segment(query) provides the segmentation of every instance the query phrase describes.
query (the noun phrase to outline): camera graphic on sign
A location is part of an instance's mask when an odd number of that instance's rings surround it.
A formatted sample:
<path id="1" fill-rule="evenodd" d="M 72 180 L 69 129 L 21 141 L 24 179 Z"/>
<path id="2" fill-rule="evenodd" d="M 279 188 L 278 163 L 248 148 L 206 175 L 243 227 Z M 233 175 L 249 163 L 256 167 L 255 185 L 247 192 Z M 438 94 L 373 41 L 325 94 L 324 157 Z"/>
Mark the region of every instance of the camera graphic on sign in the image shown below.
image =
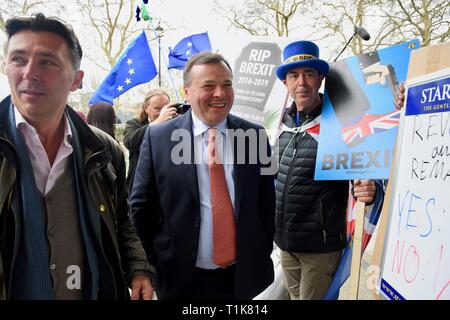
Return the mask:
<path id="1" fill-rule="evenodd" d="M 330 70 L 326 81 L 325 88 L 328 94 L 337 118 L 342 127 L 341 133 L 344 141 L 348 147 L 353 147 L 364 142 L 367 137 L 380 133 L 398 126 L 400 117 L 400 111 L 395 109 L 389 112 L 380 114 L 374 112 L 365 92 L 372 89 L 372 87 L 388 87 L 393 97 L 398 86 L 398 81 L 394 69 L 391 64 L 384 64 L 380 63 L 380 58 L 377 51 L 366 54 L 356 56 L 359 66 L 359 70 L 351 70 L 347 60 L 343 60 L 330 65 Z M 358 71 L 364 82 L 363 87 L 355 80 L 355 71 Z"/>

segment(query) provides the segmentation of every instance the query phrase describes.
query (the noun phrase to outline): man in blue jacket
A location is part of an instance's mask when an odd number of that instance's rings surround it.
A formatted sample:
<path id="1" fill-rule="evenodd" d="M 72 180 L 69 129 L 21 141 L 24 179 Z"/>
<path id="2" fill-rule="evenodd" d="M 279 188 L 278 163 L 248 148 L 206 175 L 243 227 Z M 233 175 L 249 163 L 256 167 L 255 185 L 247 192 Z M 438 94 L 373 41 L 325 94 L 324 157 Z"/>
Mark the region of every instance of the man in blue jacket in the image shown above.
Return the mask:
<path id="1" fill-rule="evenodd" d="M 134 181 L 131 199 L 132 221 L 143 244 L 151 263 L 156 269 L 153 281 L 159 299 L 251 299 L 272 283 L 274 275 L 273 264 L 270 256 L 273 246 L 274 206 L 274 193 L 273 172 L 264 172 L 268 164 L 261 155 L 271 154 L 264 129 L 230 114 L 234 99 L 231 68 L 226 60 L 218 53 L 204 52 L 193 57 L 187 62 L 184 72 L 184 91 L 192 109 L 184 114 L 164 123 L 148 127 L 142 144 Z"/>

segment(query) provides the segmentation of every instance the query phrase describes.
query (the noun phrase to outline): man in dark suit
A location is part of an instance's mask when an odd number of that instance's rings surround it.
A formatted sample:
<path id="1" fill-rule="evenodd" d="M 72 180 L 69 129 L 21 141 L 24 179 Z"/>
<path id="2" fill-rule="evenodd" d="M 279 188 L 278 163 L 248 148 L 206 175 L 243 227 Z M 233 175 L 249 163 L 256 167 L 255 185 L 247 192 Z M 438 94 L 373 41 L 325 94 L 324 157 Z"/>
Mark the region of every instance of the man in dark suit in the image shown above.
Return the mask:
<path id="1" fill-rule="evenodd" d="M 232 83 L 232 71 L 228 63 L 220 54 L 205 52 L 190 58 L 184 69 L 184 92 L 192 107 L 190 111 L 168 122 L 149 127 L 142 144 L 131 197 L 131 215 L 134 226 L 142 241 L 150 262 L 156 269 L 152 281 L 159 299 L 252 299 L 273 282 L 273 265 L 270 256 L 273 247 L 274 217 L 275 202 L 273 172 L 269 171 L 270 148 L 263 128 L 229 114 L 234 98 Z"/>

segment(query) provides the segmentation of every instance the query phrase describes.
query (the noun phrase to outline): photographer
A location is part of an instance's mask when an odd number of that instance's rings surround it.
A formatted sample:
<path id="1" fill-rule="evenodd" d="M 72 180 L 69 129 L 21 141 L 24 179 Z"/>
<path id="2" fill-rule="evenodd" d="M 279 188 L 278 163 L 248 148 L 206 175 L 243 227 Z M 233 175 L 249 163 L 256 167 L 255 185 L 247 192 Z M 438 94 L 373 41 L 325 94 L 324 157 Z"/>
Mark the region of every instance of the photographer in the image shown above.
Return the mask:
<path id="1" fill-rule="evenodd" d="M 158 89 L 150 91 L 146 96 L 141 106 L 141 110 L 139 116 L 126 122 L 124 133 L 124 145 L 129 151 L 129 166 L 127 178 L 127 184 L 129 192 L 131 193 L 132 183 L 133 185 L 134 174 L 139 156 L 140 147 L 143 140 L 144 134 L 149 124 L 152 125 L 165 122 L 173 118 L 177 115 L 177 102 L 170 103 L 170 97 L 165 91 Z"/>

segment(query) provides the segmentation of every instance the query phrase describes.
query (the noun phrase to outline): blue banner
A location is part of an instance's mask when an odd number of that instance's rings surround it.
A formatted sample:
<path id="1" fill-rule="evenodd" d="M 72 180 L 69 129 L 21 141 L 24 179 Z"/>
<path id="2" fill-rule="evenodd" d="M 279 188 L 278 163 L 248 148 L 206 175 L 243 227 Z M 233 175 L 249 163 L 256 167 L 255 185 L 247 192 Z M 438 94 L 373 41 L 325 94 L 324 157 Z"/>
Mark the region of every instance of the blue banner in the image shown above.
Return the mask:
<path id="1" fill-rule="evenodd" d="M 450 77 L 446 78 L 424 84 L 410 87 L 408 90 L 406 108 L 405 113 L 407 116 L 412 115 L 416 115 L 432 113 L 446 112 L 450 111 Z"/>
<path id="2" fill-rule="evenodd" d="M 410 54 L 411 50 L 419 48 L 418 40 L 414 40 L 366 54 L 356 56 L 331 64 L 329 73 L 326 79 L 319 142 L 315 172 L 315 179 L 320 180 L 384 179 L 388 178 L 393 156 L 393 151 L 399 125 L 400 111 L 395 108 L 393 101 L 393 97 L 398 84 L 406 79 Z"/>

